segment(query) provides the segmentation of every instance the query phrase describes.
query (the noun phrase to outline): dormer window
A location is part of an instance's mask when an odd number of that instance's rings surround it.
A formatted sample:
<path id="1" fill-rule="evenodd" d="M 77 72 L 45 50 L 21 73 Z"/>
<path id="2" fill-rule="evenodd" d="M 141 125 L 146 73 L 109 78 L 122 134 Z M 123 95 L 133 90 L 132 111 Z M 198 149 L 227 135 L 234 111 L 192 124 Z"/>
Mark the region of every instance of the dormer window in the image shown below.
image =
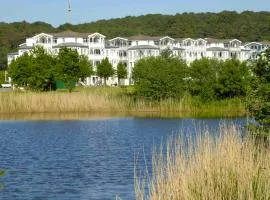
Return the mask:
<path id="1" fill-rule="evenodd" d="M 88 43 L 88 38 L 83 38 L 83 42 L 86 43 Z"/>
<path id="2" fill-rule="evenodd" d="M 47 43 L 46 38 L 45 37 L 41 37 L 39 40 L 39 44 L 40 43 L 44 44 Z"/>

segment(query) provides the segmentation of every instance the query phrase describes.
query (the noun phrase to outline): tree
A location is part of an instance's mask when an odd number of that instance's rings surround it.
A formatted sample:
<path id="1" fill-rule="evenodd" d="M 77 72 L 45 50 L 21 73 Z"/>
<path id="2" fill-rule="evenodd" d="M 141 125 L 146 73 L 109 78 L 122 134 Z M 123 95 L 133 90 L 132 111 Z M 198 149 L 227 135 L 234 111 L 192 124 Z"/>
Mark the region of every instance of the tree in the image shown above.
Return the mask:
<path id="1" fill-rule="evenodd" d="M 26 53 L 15 60 L 12 61 L 8 69 L 8 73 L 11 78 L 13 84 L 14 84 L 21 87 L 25 87 L 29 86 L 29 78 L 31 75 L 31 70 L 32 60 L 32 56 L 27 53 Z"/>
<path id="2" fill-rule="evenodd" d="M 173 55 L 173 51 L 171 49 L 167 48 L 163 50 L 162 50 L 160 54 L 160 56 L 166 59 L 170 59 L 174 57 Z"/>
<path id="3" fill-rule="evenodd" d="M 90 64 L 86 57 L 82 56 L 80 57 L 77 51 L 70 48 L 62 48 L 60 50 L 56 60 L 56 75 L 57 79 L 63 81 L 66 88 L 71 92 L 74 87 L 75 87 L 75 83 L 79 81 L 80 78 L 84 79 L 86 77 L 90 77 L 92 73 L 92 69 Z"/>
<path id="4" fill-rule="evenodd" d="M 97 65 L 97 75 L 102 78 L 104 79 L 104 83 L 106 86 L 106 82 L 107 78 L 108 78 L 113 76 L 115 72 L 113 68 L 111 63 L 109 62 L 108 58 L 106 58 L 102 60 L 101 63 Z"/>
<path id="5" fill-rule="evenodd" d="M 216 93 L 219 98 L 230 98 L 238 96 L 245 96 L 250 86 L 251 77 L 251 73 L 248 66 L 246 62 L 241 62 L 238 60 L 232 59 L 234 60 L 227 60 L 223 62 L 221 62 L 220 68 L 218 72 L 218 76 Z"/>
<path id="6" fill-rule="evenodd" d="M 204 59 L 196 60 L 191 63 L 189 70 L 190 70 L 190 79 L 191 77 L 189 88 L 190 93 L 194 96 L 198 96 L 202 98 L 205 101 L 210 101 L 216 99 L 217 78 L 217 74 L 219 70 L 220 66 L 220 62 L 218 60 L 203 58 Z"/>
<path id="7" fill-rule="evenodd" d="M 87 56 L 82 55 L 81 57 L 80 55 L 79 64 L 79 77 L 83 80 L 88 77 L 91 77 L 89 76 L 93 75 L 94 71 L 93 73 L 93 68 L 87 57 Z"/>
<path id="8" fill-rule="evenodd" d="M 125 79 L 127 78 L 127 74 L 128 74 L 126 66 L 123 64 L 125 63 L 119 62 L 117 66 L 117 70 L 118 84 L 120 87 L 121 83 L 121 79 Z"/>
<path id="9" fill-rule="evenodd" d="M 54 72 L 55 59 L 41 47 L 35 47 L 30 53 L 26 53 L 15 60 L 10 64 L 9 71 L 9 75 L 12 79 L 12 83 L 18 86 L 22 87 L 26 87 L 32 89 L 32 90 L 45 91 L 52 89 L 54 82 Z"/>
<path id="10" fill-rule="evenodd" d="M 176 98 L 182 96 L 186 89 L 186 83 L 185 78 L 187 75 L 187 65 L 182 61 L 176 58 L 165 58 L 160 56 L 158 57 L 150 57 L 142 59 L 138 61 L 133 69 L 133 76 L 135 89 L 138 95 L 150 98 L 156 100 L 164 99 L 169 98 Z"/>
<path id="11" fill-rule="evenodd" d="M 54 71 L 55 62 L 55 58 L 50 54 L 43 48 L 37 46 L 29 53 L 33 56 L 31 57 L 32 62 L 30 66 L 30 75 L 28 79 L 28 83 L 31 89 L 34 90 L 45 91 L 52 90 L 55 84 Z"/>
<path id="12" fill-rule="evenodd" d="M 261 53 L 261 54 L 258 60 L 255 64 L 253 68 L 253 71 L 255 78 L 252 90 L 249 95 L 248 108 L 248 109 L 250 113 L 255 119 L 258 124 L 257 128 L 259 129 L 257 130 L 262 130 L 262 133 L 266 133 L 266 135 L 269 139 L 270 135 L 270 48 L 265 51 L 265 52 Z"/>

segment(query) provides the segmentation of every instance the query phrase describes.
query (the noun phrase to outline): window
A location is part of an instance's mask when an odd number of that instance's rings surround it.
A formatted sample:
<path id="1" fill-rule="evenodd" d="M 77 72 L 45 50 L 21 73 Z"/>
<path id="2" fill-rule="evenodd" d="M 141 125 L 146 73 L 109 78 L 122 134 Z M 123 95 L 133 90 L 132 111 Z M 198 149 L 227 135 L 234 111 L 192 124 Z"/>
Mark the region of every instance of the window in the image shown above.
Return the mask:
<path id="1" fill-rule="evenodd" d="M 57 43 L 58 38 L 54 38 L 53 41 L 54 44 L 58 44 Z"/>
<path id="2" fill-rule="evenodd" d="M 100 49 L 95 49 L 94 52 L 95 55 L 100 55 L 101 53 Z"/>
<path id="3" fill-rule="evenodd" d="M 45 37 L 41 37 L 39 40 L 39 44 L 40 43 L 44 44 L 47 43 L 46 38 Z"/>
<path id="4" fill-rule="evenodd" d="M 138 41 L 136 41 L 136 45 L 138 46 Z"/>
<path id="5" fill-rule="evenodd" d="M 219 57 L 222 57 L 222 52 L 219 52 Z"/>

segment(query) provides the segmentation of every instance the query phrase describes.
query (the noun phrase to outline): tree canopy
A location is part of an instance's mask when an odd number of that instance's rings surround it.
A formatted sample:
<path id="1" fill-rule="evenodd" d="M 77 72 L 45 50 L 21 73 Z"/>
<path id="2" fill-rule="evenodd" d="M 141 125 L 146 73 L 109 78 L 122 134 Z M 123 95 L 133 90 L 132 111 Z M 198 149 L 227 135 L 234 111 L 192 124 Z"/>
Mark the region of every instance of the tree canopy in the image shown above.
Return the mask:
<path id="1" fill-rule="evenodd" d="M 258 124 L 260 130 L 266 131 L 266 134 L 270 137 L 269 133 L 270 129 L 270 49 L 267 49 L 265 52 L 261 53 L 259 60 L 254 64 L 253 71 L 255 78 L 253 86 L 250 95 L 249 94 L 248 108 L 252 116 L 254 116 L 254 117 Z"/>
<path id="2" fill-rule="evenodd" d="M 186 85 L 185 77 L 187 76 L 187 67 L 186 63 L 176 58 L 159 56 L 160 57 L 150 57 L 139 60 L 135 65 L 133 69 L 133 76 L 135 88 L 138 95 L 147 97 L 153 99 L 157 100 L 169 98 L 176 98 L 182 96 L 185 91 Z"/>
<path id="3" fill-rule="evenodd" d="M 91 66 L 87 58 L 83 56 L 79 56 L 78 51 L 67 48 L 60 49 L 59 55 L 55 56 L 49 53 L 41 47 L 35 47 L 30 53 L 26 53 L 15 60 L 11 63 L 8 71 L 13 83 L 18 86 L 28 88 L 32 90 L 45 91 L 54 89 L 55 83 L 57 79 L 64 82 L 66 88 L 67 88 L 71 91 L 75 84 L 80 78 L 83 79 L 92 75 L 93 71 Z"/>
<path id="4" fill-rule="evenodd" d="M 28 54 L 26 53 L 22 56 L 13 61 L 10 65 L 9 70 L 9 75 L 12 79 L 13 83 L 19 86 L 30 88 L 34 90 L 39 90 L 43 91 L 51 89 L 54 82 L 54 76 L 53 69 L 54 71 L 55 60 L 53 56 L 48 53 L 41 47 L 36 47 Z"/>
<path id="5" fill-rule="evenodd" d="M 119 62 L 117 66 L 117 71 L 116 71 L 118 79 L 118 85 L 121 85 L 121 79 L 126 79 L 128 74 L 127 69 L 127 68 L 124 63 L 120 62 Z"/>
<path id="6" fill-rule="evenodd" d="M 79 56 L 77 50 L 68 48 L 63 48 L 61 49 L 60 49 L 59 53 L 56 59 L 56 79 L 59 80 L 63 81 L 65 85 L 65 86 L 70 92 L 74 86 L 75 88 L 75 83 L 79 81 L 80 78 L 83 79 L 92 75 L 93 72 L 92 67 L 89 62 L 87 58 L 83 56 Z"/>
<path id="7" fill-rule="evenodd" d="M 96 72 L 98 76 L 104 79 L 104 83 L 106 86 L 106 82 L 107 78 L 108 78 L 114 75 L 115 72 L 112 65 L 109 61 L 107 57 L 106 58 L 102 60 L 100 64 L 97 65 L 97 69 Z"/>

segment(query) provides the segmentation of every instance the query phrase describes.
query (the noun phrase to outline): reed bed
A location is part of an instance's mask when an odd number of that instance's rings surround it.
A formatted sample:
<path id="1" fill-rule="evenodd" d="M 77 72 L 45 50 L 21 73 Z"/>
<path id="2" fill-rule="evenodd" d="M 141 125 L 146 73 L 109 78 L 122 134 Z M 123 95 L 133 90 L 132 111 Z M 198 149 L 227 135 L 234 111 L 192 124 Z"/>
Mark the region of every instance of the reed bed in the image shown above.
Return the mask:
<path id="1" fill-rule="evenodd" d="M 171 99 L 159 101 L 150 101 L 146 99 L 136 97 L 127 93 L 125 89 L 119 88 L 104 88 L 100 88 L 80 89 L 72 93 L 64 92 L 14 92 L 0 93 L 0 114 L 32 113 L 71 113 L 94 112 L 124 112 L 132 114 L 155 113 L 155 115 L 184 117 L 188 116 L 219 117 L 223 116 L 228 117 L 241 116 L 245 116 L 245 110 L 242 101 L 239 99 L 225 100 L 217 102 L 205 103 L 189 96 L 184 97 L 181 99 Z"/>
<path id="2" fill-rule="evenodd" d="M 213 137 L 207 132 L 197 137 L 196 141 L 192 140 L 185 141 L 181 138 L 171 138 L 167 143 L 166 153 L 162 152 L 162 148 L 153 152 L 152 171 L 152 177 L 140 177 L 135 172 L 135 192 L 137 200 L 142 200 L 146 199 L 153 200 L 244 200 L 270 200 L 270 150 L 263 147 L 254 145 L 254 141 L 241 139 L 239 130 L 233 126 L 220 128 L 220 135 L 218 139 Z"/>

